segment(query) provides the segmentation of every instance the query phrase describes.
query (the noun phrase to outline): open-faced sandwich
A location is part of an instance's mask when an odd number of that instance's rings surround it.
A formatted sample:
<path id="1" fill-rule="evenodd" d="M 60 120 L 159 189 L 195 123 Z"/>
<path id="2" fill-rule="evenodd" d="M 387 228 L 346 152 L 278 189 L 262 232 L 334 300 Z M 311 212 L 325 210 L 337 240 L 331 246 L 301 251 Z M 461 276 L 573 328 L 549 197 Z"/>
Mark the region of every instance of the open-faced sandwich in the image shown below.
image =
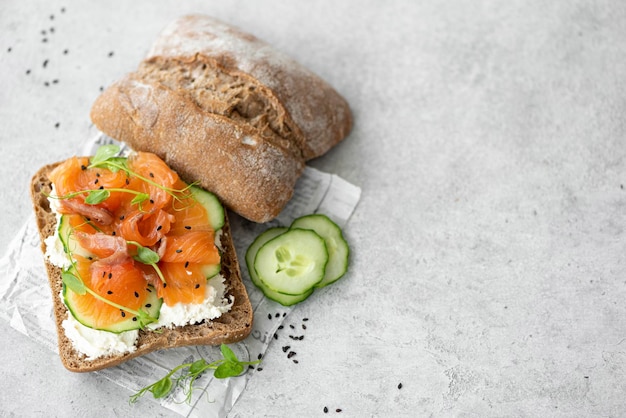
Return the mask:
<path id="1" fill-rule="evenodd" d="M 115 148 L 103 147 L 95 157 L 73 157 L 63 162 L 42 168 L 33 179 L 31 190 L 41 236 L 45 249 L 45 262 L 53 295 L 61 359 L 68 369 L 74 371 L 91 371 L 114 365 L 157 349 L 187 345 L 231 343 L 246 338 L 252 327 L 252 309 L 243 284 L 226 214 L 216 196 L 196 186 L 186 184 L 156 155 L 143 152 L 132 153 L 128 158 L 115 156 Z"/>

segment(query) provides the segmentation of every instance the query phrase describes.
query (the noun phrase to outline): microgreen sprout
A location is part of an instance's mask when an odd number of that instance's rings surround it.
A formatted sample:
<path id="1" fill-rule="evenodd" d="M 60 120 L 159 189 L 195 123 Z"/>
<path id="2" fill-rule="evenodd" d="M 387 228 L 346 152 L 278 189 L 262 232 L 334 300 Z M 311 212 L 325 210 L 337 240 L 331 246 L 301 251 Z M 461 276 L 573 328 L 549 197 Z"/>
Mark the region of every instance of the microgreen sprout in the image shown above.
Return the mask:
<path id="1" fill-rule="evenodd" d="M 160 258 L 158 254 L 154 251 L 149 248 L 143 246 L 139 243 L 135 241 L 127 241 L 127 244 L 133 245 L 137 247 L 137 254 L 133 258 L 137 261 L 144 264 L 152 266 L 163 283 L 167 283 L 157 263 L 159 262 Z"/>
<path id="2" fill-rule="evenodd" d="M 95 205 L 101 203 L 109 197 L 111 192 L 122 192 L 136 195 L 131 202 L 133 204 L 140 204 L 150 198 L 148 194 L 130 189 L 120 188 L 109 188 L 107 189 L 87 189 L 74 192 L 61 196 L 48 196 L 50 197 L 63 200 L 64 199 L 70 199 L 82 194 L 87 194 L 85 201 L 86 204 Z"/>
<path id="3" fill-rule="evenodd" d="M 189 403 L 191 400 L 194 382 L 207 370 L 214 370 L 213 374 L 215 378 L 221 379 L 239 376 L 244 370 L 244 366 L 258 364 L 262 360 L 250 361 L 240 361 L 232 350 L 227 345 L 221 344 L 220 349 L 223 358 L 217 360 L 209 363 L 203 358 L 190 363 L 186 363 L 179 365 L 174 368 L 162 378 L 154 383 L 143 388 L 130 397 L 130 403 L 134 403 L 142 396 L 148 392 L 152 393 L 153 397 L 157 399 L 165 397 L 178 387 L 181 387 L 186 395 L 185 401 Z M 174 375 L 179 372 L 177 376 Z"/>

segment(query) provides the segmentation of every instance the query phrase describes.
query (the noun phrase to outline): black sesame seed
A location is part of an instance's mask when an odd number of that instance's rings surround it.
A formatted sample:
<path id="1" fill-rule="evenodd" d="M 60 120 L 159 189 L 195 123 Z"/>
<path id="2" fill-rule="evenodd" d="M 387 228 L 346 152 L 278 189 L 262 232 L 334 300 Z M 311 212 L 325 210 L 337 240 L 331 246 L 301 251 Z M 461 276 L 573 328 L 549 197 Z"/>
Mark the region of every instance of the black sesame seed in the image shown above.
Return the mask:
<path id="1" fill-rule="evenodd" d="M 178 253 L 182 253 L 182 249 L 178 249 L 174 252 Z"/>
<path id="2" fill-rule="evenodd" d="M 100 173 L 96 173 L 96 177 L 100 177 Z"/>
<path id="3" fill-rule="evenodd" d="M 10 52 L 12 51 L 12 47 L 8 47 L 7 52 L 11 53 Z"/>
<path id="4" fill-rule="evenodd" d="M 257 357 L 257 359 L 260 359 L 258 360 L 262 359 L 262 355 L 260 352 Z"/>
<path id="5" fill-rule="evenodd" d="M 109 295 L 113 293 L 110 289 L 109 291 L 108 289 L 107 294 L 109 294 Z"/>
<path id="6" fill-rule="evenodd" d="M 108 57 L 112 57 L 114 54 L 113 50 L 112 52 L 111 50 L 108 54 Z"/>
<path id="7" fill-rule="evenodd" d="M 126 316 L 126 313 L 123 311 L 121 311 L 121 316 L 124 317 Z"/>
<path id="8" fill-rule="evenodd" d="M 59 80 L 57 79 L 53 79 L 52 82 L 54 84 L 58 84 Z"/>
<path id="9" fill-rule="evenodd" d="M 152 305 L 149 303 L 145 305 L 146 308 L 150 308 Z"/>
<path id="10" fill-rule="evenodd" d="M 54 20 L 54 15 L 50 15 L 50 20 Z"/>
<path id="11" fill-rule="evenodd" d="M 99 188 L 100 190 L 104 189 L 104 186 L 100 186 Z"/>
<path id="12" fill-rule="evenodd" d="M 64 55 L 67 55 L 69 51 L 68 49 L 65 49 L 63 52 Z"/>
<path id="13" fill-rule="evenodd" d="M 277 328 L 280 330 L 281 330 L 285 327 L 282 325 L 281 325 Z"/>
<path id="14" fill-rule="evenodd" d="M 112 272 L 109 272 L 108 277 L 110 280 L 112 277 Z"/>
<path id="15" fill-rule="evenodd" d="M 158 225 L 160 226 L 157 226 L 156 230 L 159 231 L 162 229 L 162 225 Z"/>
<path id="16" fill-rule="evenodd" d="M 103 270 L 102 277 L 103 278 L 104 278 L 106 274 L 105 270 L 104 272 Z"/>
<path id="17" fill-rule="evenodd" d="M 309 318 L 307 317 L 306 317 L 301 320 L 305 322 L 309 320 Z"/>
<path id="18" fill-rule="evenodd" d="M 149 200 L 151 204 L 154 204 L 154 200 L 152 199 Z"/>
<path id="19" fill-rule="evenodd" d="M 125 219 L 125 215 L 121 215 L 119 218 L 120 220 L 124 220 Z"/>
<path id="20" fill-rule="evenodd" d="M 291 360 L 293 361 L 293 363 L 297 364 L 300 362 L 296 359 Z"/>
<path id="21" fill-rule="evenodd" d="M 264 369 L 262 367 L 258 367 L 257 370 L 257 371 L 261 371 Z"/>
<path id="22" fill-rule="evenodd" d="M 138 318 L 134 317 L 131 319 L 136 322 L 138 320 L 136 319 Z"/>
<path id="23" fill-rule="evenodd" d="M 286 312 L 284 312 L 282 316 L 285 317 L 286 316 Z"/>
<path id="24" fill-rule="evenodd" d="M 167 285 L 167 283 L 163 283 L 163 287 L 164 289 Z"/>
<path id="25" fill-rule="evenodd" d="M 31 70 L 29 69 L 28 70 L 27 68 L 26 73 L 28 76 L 31 72 Z"/>
<path id="26" fill-rule="evenodd" d="M 59 128 L 60 124 L 61 123 L 57 122 L 55 124 L 55 128 Z"/>
<path id="27" fill-rule="evenodd" d="M 307 329 L 306 325 L 302 324 L 302 329 L 306 330 Z"/>
<path id="28" fill-rule="evenodd" d="M 277 318 L 279 318 L 280 314 L 278 313 L 276 313 L 275 316 Z"/>
<path id="29" fill-rule="evenodd" d="M 153 291 L 151 290 L 153 289 L 149 288 L 144 289 L 150 293 Z"/>
<path id="30" fill-rule="evenodd" d="M 399 383 L 397 387 L 398 389 L 402 389 L 403 386 L 402 383 Z"/>
<path id="31" fill-rule="evenodd" d="M 282 348 L 283 352 L 287 353 L 286 352 L 292 347 L 288 346 L 285 346 L 283 347 Z"/>
<path id="32" fill-rule="evenodd" d="M 294 325 L 290 325 L 288 326 L 292 329 L 295 329 Z"/>
<path id="33" fill-rule="evenodd" d="M 47 43 L 48 39 L 47 38 L 43 38 L 42 41 L 42 43 Z"/>
<path id="34" fill-rule="evenodd" d="M 196 284 L 195 287 L 195 289 L 198 289 L 200 286 L 200 284 Z"/>
<path id="35" fill-rule="evenodd" d="M 185 226 L 184 228 L 188 230 L 191 230 L 192 227 L 190 226 Z"/>
<path id="36" fill-rule="evenodd" d="M 66 9 L 64 7 L 60 9 L 61 13 L 64 13 Z"/>
<path id="37" fill-rule="evenodd" d="M 44 69 L 45 67 L 46 69 L 47 64 L 48 66 L 49 60 L 47 59 L 45 60 L 44 60 L 42 65 Z"/>
<path id="38" fill-rule="evenodd" d="M 299 340 L 303 340 L 304 339 L 304 335 L 302 335 L 297 339 Z"/>
<path id="39" fill-rule="evenodd" d="M 151 172 L 150 171 L 149 176 L 152 178 L 154 178 L 154 174 Z"/>
<path id="40" fill-rule="evenodd" d="M 138 298 L 139 298 L 139 296 L 138 292 L 135 291 L 134 294 L 135 297 Z"/>
<path id="41" fill-rule="evenodd" d="M 184 266 L 186 269 L 189 265 L 189 261 L 186 261 Z"/>
<path id="42" fill-rule="evenodd" d="M 275 338 L 273 339 L 278 339 L 278 336 L 275 332 L 273 336 Z"/>
<path id="43" fill-rule="evenodd" d="M 342 409 L 338 408 L 336 410 L 337 414 L 338 413 L 342 412 Z"/>
<path id="44" fill-rule="evenodd" d="M 97 177 L 94 182 L 94 184 L 98 184 L 99 180 Z"/>
<path id="45" fill-rule="evenodd" d="M 270 314 L 268 314 L 268 319 L 271 320 L 272 319 L 272 315 Z"/>
<path id="46" fill-rule="evenodd" d="M 48 87 L 50 84 L 47 80 L 45 83 L 44 81 L 44 86 Z"/>
<path id="47" fill-rule="evenodd" d="M 126 182 L 126 185 L 129 185 L 130 181 L 128 178 L 127 178 L 125 182 Z"/>
<path id="48" fill-rule="evenodd" d="M 325 406 L 323 410 L 324 413 L 328 413 L 329 410 L 328 407 Z"/>
<path id="49" fill-rule="evenodd" d="M 42 30 L 41 33 L 42 35 L 46 35 L 47 31 L 46 33 L 46 30 Z"/>
<path id="50" fill-rule="evenodd" d="M 93 260 L 93 257 L 89 256 L 86 258 L 89 260 Z"/>
<path id="51" fill-rule="evenodd" d="M 295 354 L 296 356 L 296 352 L 292 351 L 290 351 L 287 356 L 287 358 L 290 358 L 294 356 Z"/>

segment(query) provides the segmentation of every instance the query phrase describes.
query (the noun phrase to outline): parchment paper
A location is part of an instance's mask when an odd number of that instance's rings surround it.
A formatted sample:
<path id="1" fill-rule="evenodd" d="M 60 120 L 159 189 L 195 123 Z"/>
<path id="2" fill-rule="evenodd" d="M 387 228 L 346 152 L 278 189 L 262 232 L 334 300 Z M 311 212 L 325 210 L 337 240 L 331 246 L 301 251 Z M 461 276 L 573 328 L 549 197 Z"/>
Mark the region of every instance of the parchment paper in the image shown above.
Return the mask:
<path id="1" fill-rule="evenodd" d="M 251 283 L 244 259 L 245 251 L 256 236 L 268 228 L 274 226 L 287 226 L 297 217 L 313 213 L 322 213 L 330 217 L 341 227 L 345 227 L 360 198 L 360 188 L 347 182 L 338 176 L 307 167 L 298 182 L 292 199 L 276 219 L 264 224 L 253 223 L 229 212 L 233 235 L 241 269 L 254 311 L 254 323 L 252 332 L 246 340 L 230 346 L 241 360 L 255 360 L 263 356 L 275 332 L 294 307 L 285 307 L 268 299 Z M 58 351 L 56 329 L 53 319 L 51 294 L 43 263 L 39 236 L 34 217 L 30 215 L 0 260 L 0 317 L 9 322 L 12 327 L 53 351 Z M 96 372 L 113 382 L 129 390 L 129 395 L 158 380 L 174 367 L 203 357 L 209 361 L 220 358 L 219 347 L 203 346 L 194 346 L 165 350 L 160 350 L 127 362 L 119 366 Z M 250 369 L 241 376 L 222 380 L 213 378 L 211 373 L 205 373 L 196 383 L 191 402 L 184 402 L 186 395 L 179 391 L 160 401 L 164 407 L 188 417 L 225 417 L 244 390 L 248 379 L 254 369 Z M 116 142 L 98 132 L 87 141 L 80 155 L 93 155 L 100 145 Z M 138 402 L 146 402 L 153 397 L 148 393 Z"/>

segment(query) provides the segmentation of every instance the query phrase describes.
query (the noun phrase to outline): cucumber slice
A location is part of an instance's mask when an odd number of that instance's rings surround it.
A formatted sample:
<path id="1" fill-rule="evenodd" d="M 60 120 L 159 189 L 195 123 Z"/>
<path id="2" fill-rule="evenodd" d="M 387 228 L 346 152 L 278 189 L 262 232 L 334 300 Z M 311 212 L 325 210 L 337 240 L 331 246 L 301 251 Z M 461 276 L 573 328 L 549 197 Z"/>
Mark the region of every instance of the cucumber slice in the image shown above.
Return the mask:
<path id="1" fill-rule="evenodd" d="M 222 205 L 216 195 L 197 186 L 191 186 L 190 189 L 195 199 L 206 208 L 209 216 L 209 220 L 214 231 L 217 231 L 223 227 L 225 223 L 225 213 Z"/>
<path id="2" fill-rule="evenodd" d="M 331 220 L 327 216 L 320 214 L 313 214 L 296 219 L 292 224 L 290 228 L 296 228 L 312 230 L 324 239 L 329 255 L 329 259 L 323 280 L 314 286 L 320 288 L 328 285 L 336 281 L 346 273 L 348 267 L 349 253 L 349 247 L 344 237 L 340 228 Z"/>
<path id="3" fill-rule="evenodd" d="M 282 234 L 288 230 L 288 228 L 280 227 L 270 228 L 258 236 L 249 247 L 246 253 L 245 258 L 246 263 L 251 280 L 263 293 L 266 297 L 279 303 L 285 306 L 291 306 L 304 300 L 312 294 L 314 289 L 312 288 L 305 292 L 299 295 L 288 295 L 277 292 L 271 289 L 260 280 L 254 267 L 254 262 L 260 248 L 266 243 L 272 239 Z"/>
<path id="4" fill-rule="evenodd" d="M 209 264 L 201 266 L 201 269 L 204 275 L 207 279 L 207 280 L 213 277 L 219 273 L 220 273 L 221 269 L 221 264 Z"/>
<path id="5" fill-rule="evenodd" d="M 60 219 L 58 229 L 59 237 L 63 245 L 65 253 L 72 256 L 77 255 L 90 259 L 95 257 L 95 255 L 84 248 L 80 246 L 76 239 L 75 239 L 72 226 L 70 224 L 69 216 L 63 214 Z"/>
<path id="6" fill-rule="evenodd" d="M 323 239 L 316 233 L 310 230 L 298 229 L 291 229 L 265 243 L 259 250 L 255 258 L 254 267 L 261 281 L 271 290 L 288 295 L 300 295 L 310 290 L 323 279 L 328 257 L 328 253 Z"/>

